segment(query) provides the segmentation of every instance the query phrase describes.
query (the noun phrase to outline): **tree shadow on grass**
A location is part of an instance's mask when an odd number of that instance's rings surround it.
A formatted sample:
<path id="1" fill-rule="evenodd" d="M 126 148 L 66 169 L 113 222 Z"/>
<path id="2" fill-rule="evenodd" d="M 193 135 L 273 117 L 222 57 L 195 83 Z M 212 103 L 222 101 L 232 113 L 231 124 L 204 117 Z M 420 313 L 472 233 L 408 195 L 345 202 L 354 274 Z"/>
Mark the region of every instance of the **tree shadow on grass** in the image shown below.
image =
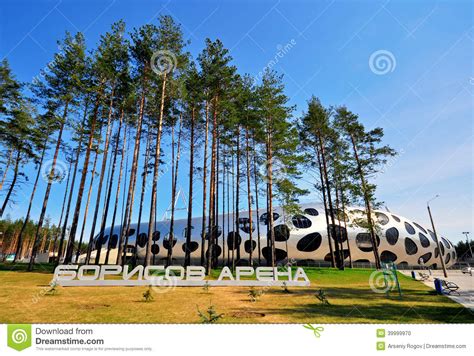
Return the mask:
<path id="1" fill-rule="evenodd" d="M 50 274 L 54 272 L 55 264 L 53 263 L 35 264 L 32 271 L 28 271 L 28 263 L 11 263 L 7 262 L 5 263 L 0 263 L 0 271 L 5 272 L 25 272 L 30 273 L 34 272 L 37 273 Z"/>
<path id="2" fill-rule="evenodd" d="M 386 323 L 473 323 L 474 321 L 468 310 L 457 307 L 444 306 L 440 307 L 395 305 L 347 306 L 336 305 L 324 306 L 317 303 L 313 303 L 302 306 L 291 306 L 284 308 L 273 309 L 263 308 L 259 310 L 267 315 L 277 315 L 292 320 L 297 319 L 299 323 L 312 322 L 326 318 L 335 319 L 328 323 L 357 323 L 361 322 Z"/>
<path id="3" fill-rule="evenodd" d="M 272 288 L 265 291 L 261 298 L 262 300 L 269 295 L 282 298 L 278 303 L 282 306 L 269 308 L 261 306 L 254 310 L 270 315 L 278 316 L 291 320 L 297 319 L 306 322 L 319 318 L 337 319 L 333 322 L 346 322 L 351 323 L 366 322 L 417 323 L 474 323 L 474 319 L 471 312 L 467 309 L 444 296 L 435 295 L 429 290 L 404 289 L 401 300 L 396 293 L 389 295 L 375 293 L 371 290 L 347 288 L 323 288 L 329 301 L 330 305 L 323 305 L 316 300 L 315 294 L 318 289 L 309 288 L 299 289 L 294 289 L 292 294 L 284 294 L 281 290 Z M 307 303 L 296 297 L 314 297 L 314 302 Z M 247 291 L 243 290 L 235 292 L 246 296 Z M 249 299 L 242 298 L 243 302 Z"/>

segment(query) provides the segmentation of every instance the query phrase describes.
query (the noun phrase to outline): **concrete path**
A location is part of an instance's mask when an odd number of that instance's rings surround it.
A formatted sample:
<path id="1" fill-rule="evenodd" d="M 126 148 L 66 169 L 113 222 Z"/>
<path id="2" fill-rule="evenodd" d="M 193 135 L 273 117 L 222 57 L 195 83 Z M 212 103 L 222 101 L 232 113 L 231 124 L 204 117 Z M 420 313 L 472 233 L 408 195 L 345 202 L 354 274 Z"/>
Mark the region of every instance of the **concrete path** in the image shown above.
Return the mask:
<path id="1" fill-rule="evenodd" d="M 474 275 L 464 274 L 458 270 L 448 270 L 448 276 L 449 277 L 445 278 L 442 271 L 437 270 L 432 272 L 431 278 L 422 282 L 430 287 L 434 289 L 434 278 L 444 279 L 448 281 L 456 283 L 459 287 L 460 296 L 454 295 L 448 295 L 448 297 L 452 299 L 466 307 L 474 311 Z M 411 271 L 407 270 L 401 271 L 404 274 L 411 277 Z M 419 279 L 418 271 L 415 271 L 418 279 Z M 429 273 L 426 271 L 420 271 L 424 273 Z"/>

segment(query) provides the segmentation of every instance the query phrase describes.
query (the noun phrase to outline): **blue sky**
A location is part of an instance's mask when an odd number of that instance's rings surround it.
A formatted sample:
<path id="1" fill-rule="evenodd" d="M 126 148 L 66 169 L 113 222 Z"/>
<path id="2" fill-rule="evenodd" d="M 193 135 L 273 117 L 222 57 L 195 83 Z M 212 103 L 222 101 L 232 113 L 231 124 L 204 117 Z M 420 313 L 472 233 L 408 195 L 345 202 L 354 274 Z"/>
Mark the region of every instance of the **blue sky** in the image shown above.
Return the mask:
<path id="1" fill-rule="evenodd" d="M 359 116 L 367 127 L 383 126 L 386 135 L 385 141 L 400 152 L 377 178 L 379 200 L 384 201 L 390 210 L 428 226 L 426 201 L 438 193 L 440 197 L 431 204 L 439 232 L 456 242 L 463 237 L 461 231 L 472 231 L 474 218 L 473 201 L 473 107 L 474 85 L 473 54 L 473 6 L 471 1 L 191 1 L 58 0 L 16 1 L 3 0 L 0 6 L 0 57 L 8 59 L 14 72 L 21 81 L 30 82 L 51 59 L 57 48 L 56 41 L 64 36 L 64 31 L 84 32 L 89 48 L 95 47 L 101 34 L 108 30 L 112 22 L 124 19 L 129 29 L 154 21 L 159 14 L 169 14 L 182 24 L 185 36 L 191 43 L 188 48 L 195 58 L 202 49 L 205 38 L 220 38 L 229 50 L 240 72 L 256 75 L 273 61 L 273 68 L 284 75 L 287 95 L 296 107 L 295 116 L 301 115 L 307 99 L 313 94 L 320 97 L 324 105 L 346 105 Z M 159 183 L 159 216 L 163 214 L 169 203 L 170 180 L 165 173 Z M 12 218 L 25 214 L 30 187 L 27 183 L 17 194 L 17 203 L 10 211 Z M 57 222 L 64 186 L 55 184 L 47 213 Z M 44 191 L 44 183 L 38 190 L 32 214 L 36 220 Z M 317 193 L 303 198 L 303 202 L 318 198 Z M 186 178 L 183 174 L 180 183 L 186 189 Z M 24 169 L 32 176 L 32 166 Z M 381 61 L 370 61 L 371 57 Z"/>

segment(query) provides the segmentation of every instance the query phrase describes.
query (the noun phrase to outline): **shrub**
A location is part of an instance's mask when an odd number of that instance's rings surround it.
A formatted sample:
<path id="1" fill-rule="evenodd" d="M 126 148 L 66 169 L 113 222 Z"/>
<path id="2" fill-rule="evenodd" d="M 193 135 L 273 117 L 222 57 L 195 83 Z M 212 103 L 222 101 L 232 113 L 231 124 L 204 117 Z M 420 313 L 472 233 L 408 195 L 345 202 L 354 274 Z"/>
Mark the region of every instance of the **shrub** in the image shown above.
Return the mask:
<path id="1" fill-rule="evenodd" d="M 321 289 L 315 294 L 315 297 L 319 300 L 322 305 L 330 305 L 329 301 L 328 300 L 325 292 Z"/>
<path id="2" fill-rule="evenodd" d="M 212 304 L 211 303 L 205 312 L 201 311 L 197 305 L 197 309 L 198 315 L 200 318 L 201 323 L 208 324 L 216 323 L 218 320 L 222 318 L 224 314 L 218 314 Z"/>
<path id="3" fill-rule="evenodd" d="M 46 290 L 45 295 L 50 295 L 50 296 L 54 295 L 58 292 L 57 287 L 57 283 L 53 281 L 53 282 L 50 283 L 50 287 Z"/>
<path id="4" fill-rule="evenodd" d="M 145 302 L 150 302 L 154 300 L 154 298 L 152 294 L 152 292 L 151 285 L 143 294 L 144 303 Z"/>
<path id="5" fill-rule="evenodd" d="M 259 300 L 260 296 L 264 293 L 260 290 L 257 290 L 253 287 L 251 287 L 248 294 L 251 302 L 255 302 Z"/>
<path id="6" fill-rule="evenodd" d="M 292 293 L 288 288 L 288 287 L 286 283 L 287 282 L 283 282 L 282 288 L 284 293 L 288 293 L 286 294 Z"/>

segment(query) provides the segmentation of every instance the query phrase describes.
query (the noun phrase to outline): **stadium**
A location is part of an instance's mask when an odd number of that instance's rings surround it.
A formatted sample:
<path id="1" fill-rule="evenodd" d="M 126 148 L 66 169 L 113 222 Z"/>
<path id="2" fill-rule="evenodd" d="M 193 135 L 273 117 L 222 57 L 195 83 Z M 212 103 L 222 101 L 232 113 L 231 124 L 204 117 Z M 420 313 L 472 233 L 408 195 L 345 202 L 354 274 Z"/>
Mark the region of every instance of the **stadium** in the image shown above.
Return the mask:
<path id="1" fill-rule="evenodd" d="M 441 267 L 439 256 L 441 252 L 447 268 L 456 262 L 456 253 L 453 245 L 447 238 L 439 237 L 439 250 L 437 246 L 436 237 L 432 230 L 422 226 L 412 220 L 391 212 L 375 210 L 374 215 L 376 221 L 377 247 L 382 262 L 393 262 L 402 267 L 422 265 L 433 268 Z M 327 221 L 331 221 L 330 216 L 326 217 L 323 205 L 315 203 L 300 205 L 301 214 L 285 215 L 283 209 L 277 207 L 274 211 L 275 250 L 276 262 L 283 264 L 290 260 L 301 265 L 328 265 L 331 259 L 328 238 L 328 231 L 333 231 L 331 223 L 328 227 Z M 248 211 L 239 212 L 238 227 L 234 230 L 236 216 L 231 214 L 219 215 L 219 221 L 215 251 L 220 264 L 231 264 L 232 259 L 236 265 L 249 265 L 249 254 L 251 249 L 254 264 L 265 264 L 270 257 L 270 249 L 267 245 L 268 216 L 266 210 L 261 210 L 257 213 L 252 211 L 252 230 L 250 234 L 250 223 Z M 345 216 L 338 210 L 335 229 L 336 233 L 331 242 L 334 250 L 334 240 L 339 241 L 346 264 L 351 258 L 353 263 L 366 264 L 375 263 L 370 234 L 360 221 L 364 220 L 365 214 L 362 208 L 348 207 Z M 118 243 L 122 227 L 118 225 L 113 228 L 106 228 L 103 236 L 96 235 L 93 246 L 101 245 L 100 263 L 112 263 L 117 259 Z M 131 224 L 126 249 L 127 258 L 133 258 L 135 251 L 139 263 L 144 261 L 148 236 L 148 222 L 139 224 Z M 153 263 L 165 263 L 170 242 L 170 220 L 156 222 L 151 250 Z M 174 221 L 173 248 L 173 264 L 179 264 L 184 262 L 186 243 L 185 235 L 187 219 L 179 219 Z M 192 263 L 200 264 L 201 244 L 202 218 L 192 218 L 192 231 L 189 249 Z M 86 255 L 82 254 L 78 260 L 79 264 L 85 262 Z M 97 252 L 94 246 L 91 256 L 93 261 Z M 106 262 L 107 249 L 111 250 Z"/>

